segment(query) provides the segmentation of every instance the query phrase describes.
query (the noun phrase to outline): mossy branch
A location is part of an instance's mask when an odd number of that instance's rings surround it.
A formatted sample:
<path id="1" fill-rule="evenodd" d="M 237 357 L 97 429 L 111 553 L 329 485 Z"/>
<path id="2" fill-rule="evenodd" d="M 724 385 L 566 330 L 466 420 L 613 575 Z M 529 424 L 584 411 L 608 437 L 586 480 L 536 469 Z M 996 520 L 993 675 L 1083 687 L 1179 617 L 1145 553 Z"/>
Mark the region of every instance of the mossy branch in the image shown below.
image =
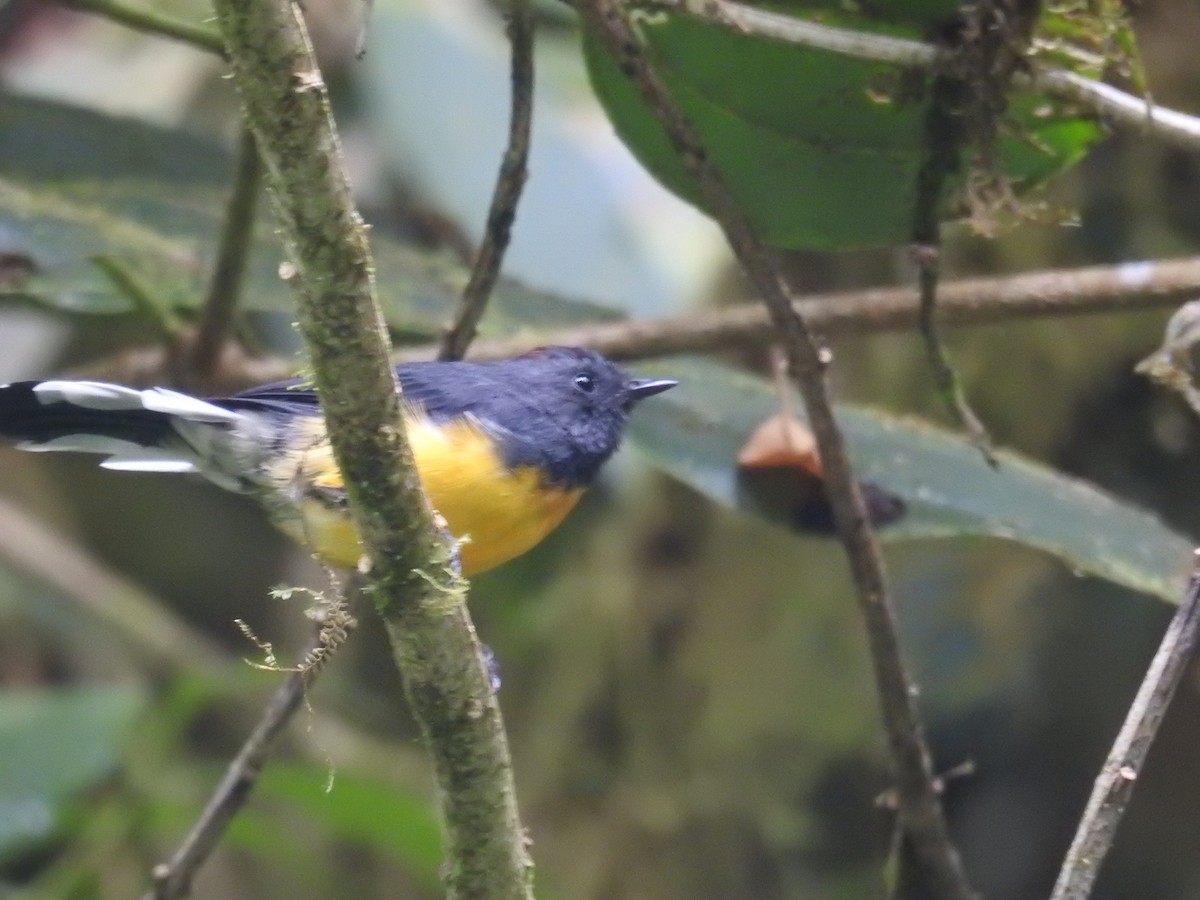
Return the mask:
<path id="1" fill-rule="evenodd" d="M 400 418 L 396 379 L 389 364 L 386 332 L 375 295 L 372 262 L 365 228 L 353 204 L 323 82 L 298 7 L 286 0 L 216 0 L 214 5 L 250 130 L 255 134 L 288 260 L 282 273 L 292 288 L 334 454 L 343 474 L 351 508 L 361 536 L 370 591 L 386 625 L 412 710 L 427 738 L 442 791 L 448 840 L 446 869 L 450 896 L 529 897 L 531 871 L 516 805 L 507 746 L 498 707 L 465 604 L 466 583 L 455 571 L 453 547 L 442 533 L 424 497 Z"/>

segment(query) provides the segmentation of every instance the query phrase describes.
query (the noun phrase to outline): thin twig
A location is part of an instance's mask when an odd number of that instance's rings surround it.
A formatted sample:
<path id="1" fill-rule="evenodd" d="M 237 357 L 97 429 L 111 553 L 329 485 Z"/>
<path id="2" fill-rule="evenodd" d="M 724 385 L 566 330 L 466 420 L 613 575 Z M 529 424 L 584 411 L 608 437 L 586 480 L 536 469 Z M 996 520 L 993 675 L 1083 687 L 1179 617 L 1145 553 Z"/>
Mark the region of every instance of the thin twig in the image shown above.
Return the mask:
<path id="1" fill-rule="evenodd" d="M 401 418 L 399 388 L 388 358 L 387 331 L 375 294 L 370 247 L 345 174 L 324 81 L 317 65 L 299 7 L 289 0 L 214 0 L 248 126 L 254 131 L 289 263 L 287 277 L 293 293 L 335 461 L 343 477 L 352 517 L 363 546 L 362 570 L 369 573 L 369 590 L 385 625 L 411 709 L 425 737 L 439 782 L 447 836 L 445 875 L 450 896 L 478 898 L 531 898 L 532 868 L 516 802 L 509 751 L 499 706 L 466 605 L 467 584 L 455 567 L 456 556 L 426 501 Z"/>
<path id="2" fill-rule="evenodd" d="M 961 279 L 941 284 L 938 305 L 940 324 L 948 326 L 970 326 L 1021 319 L 1095 314 L 1114 311 L 1134 312 L 1175 307 L 1200 293 L 1200 256 L 1181 259 L 1131 262 L 1118 265 L 1042 271 L 1004 277 Z M 470 357 L 481 359 L 504 359 L 543 345 L 587 346 L 617 360 L 633 360 L 740 347 L 752 349 L 772 341 L 773 330 L 769 314 L 759 303 L 653 319 L 612 322 L 548 331 L 523 332 L 519 338 L 481 340 L 472 345 Z M 917 321 L 918 305 L 910 288 L 876 288 L 810 296 L 792 302 L 797 313 L 825 336 L 838 336 L 910 329 Z M 403 359 L 428 359 L 434 350 L 429 346 L 401 352 Z"/>
<path id="3" fill-rule="evenodd" d="M 176 900 L 190 895 L 192 882 L 201 865 L 210 856 L 230 823 L 249 797 L 277 739 L 303 700 L 306 682 L 305 675 L 293 671 L 271 697 L 257 725 L 229 766 L 202 813 L 169 862 L 157 866 L 153 873 L 154 887 L 143 900 Z"/>
<path id="4" fill-rule="evenodd" d="M 201 814 L 179 847 L 168 862 L 155 867 L 153 874 L 154 887 L 143 900 L 177 900 L 190 895 L 193 879 L 216 847 L 233 819 L 248 800 L 279 736 L 304 699 L 307 690 L 356 626 L 356 621 L 347 611 L 346 595 L 359 591 L 356 583 L 343 591 L 339 588 L 338 600 L 317 607 L 309 613 L 320 623 L 316 639 L 272 696 L 254 729 L 228 767 Z M 275 668 L 274 654 L 269 645 L 260 643 L 271 669 Z M 242 624 L 243 632 L 253 639 L 253 634 Z"/>
<path id="5" fill-rule="evenodd" d="M 944 61 L 946 51 L 927 43 L 825 25 L 755 8 L 730 0 L 707 0 L 703 4 L 684 0 L 640 0 L 642 6 L 668 9 L 746 33 L 866 60 L 919 69 L 935 68 Z M 1059 99 L 1070 101 L 1085 107 L 1104 120 L 1143 131 L 1182 149 L 1200 150 L 1200 118 L 1162 107 L 1108 85 L 1060 68 L 1033 60 L 1029 73 L 1019 73 L 1013 78 L 1016 85 L 1040 89 Z"/>
<path id="6" fill-rule="evenodd" d="M 511 46 L 511 106 L 508 141 L 501 163 L 486 222 L 484 235 L 453 320 L 444 336 L 438 358 L 444 360 L 461 359 L 476 334 L 477 328 L 497 279 L 510 238 L 520 196 L 526 180 L 533 106 L 534 67 L 533 50 L 534 22 L 531 0 L 510 0 L 510 12 L 507 30 Z"/>
<path id="7" fill-rule="evenodd" d="M 961 327 L 1020 319 L 1088 315 L 1111 311 L 1136 312 L 1174 307 L 1200 294 L 1200 257 L 1170 260 L 1130 262 L 1118 265 L 1044 271 L 1004 277 L 964 279 L 943 283 L 939 292 L 939 320 L 941 325 Z M 759 304 L 742 304 L 720 309 L 645 320 L 624 320 L 542 331 L 524 330 L 515 338 L 477 340 L 470 346 L 471 359 L 506 359 L 542 345 L 588 346 L 616 360 L 634 360 L 739 347 L 749 349 L 761 348 L 774 338 L 769 313 Z M 877 288 L 805 297 L 792 303 L 813 329 L 828 337 L 912 329 L 919 308 L 910 288 Z M 156 345 L 128 350 L 72 371 L 72 376 L 137 384 L 162 383 L 166 364 L 162 348 Z M 219 388 L 229 392 L 293 375 L 295 360 L 257 358 L 241 360 L 240 368 L 226 367 Z M 402 349 L 393 354 L 393 362 L 433 359 L 439 350 L 437 343 Z"/>
<path id="8" fill-rule="evenodd" d="M 960 900 L 973 896 L 958 855 L 949 837 L 933 775 L 931 761 L 913 699 L 912 683 L 903 660 L 897 626 L 881 557 L 825 385 L 826 355 L 819 347 L 807 322 L 797 315 L 777 267 L 725 185 L 702 143 L 649 63 L 638 38 L 619 4 L 611 0 L 588 0 L 579 5 L 589 27 L 600 36 L 668 134 L 682 162 L 695 181 L 708 211 L 716 218 L 740 263 L 768 308 L 802 396 L 828 477 L 827 486 L 839 534 L 846 548 L 864 619 L 897 786 L 901 820 L 936 897 Z"/>
<path id="9" fill-rule="evenodd" d="M 261 163 L 252 132 L 243 128 L 238 145 L 233 186 L 225 213 L 216 262 L 200 315 L 185 374 L 199 384 L 206 384 L 216 369 L 225 345 L 231 333 L 241 295 L 242 283 L 252 240 L 261 180 Z"/>
<path id="10" fill-rule="evenodd" d="M 60 5 L 98 15 L 141 32 L 181 42 L 203 51 L 225 58 L 225 48 L 219 34 L 209 28 L 177 20 L 152 10 L 113 0 L 51 0 Z"/>
<path id="11" fill-rule="evenodd" d="M 1004 91 L 1011 76 L 1011 66 L 994 66 L 995 58 L 1002 54 L 998 47 L 1007 41 L 1008 30 L 996 24 L 995 0 L 980 0 L 962 13 L 969 24 L 964 30 L 955 62 L 934 74 L 930 88 L 930 100 L 923 120 L 922 161 L 917 176 L 912 225 L 913 258 L 917 266 L 919 302 L 918 327 L 923 339 L 936 390 L 948 410 L 991 466 L 998 465 L 988 432 L 968 401 L 964 387 L 938 330 L 937 301 L 940 276 L 943 199 L 950 179 L 962 171 L 964 154 L 970 144 L 977 158 L 971 165 L 990 178 L 997 166 L 995 148 L 997 123 Z M 1004 78 L 1000 87 L 991 83 L 998 78 Z"/>
<path id="12" fill-rule="evenodd" d="M 99 254 L 90 258 L 90 262 L 105 275 L 112 284 L 130 304 L 138 315 L 156 330 L 163 344 L 173 348 L 182 335 L 182 327 L 172 311 L 164 306 L 155 292 L 124 258 L 115 255 Z"/>
<path id="13" fill-rule="evenodd" d="M 199 869 L 215 849 L 232 820 L 243 807 L 251 794 L 279 736 L 302 703 L 307 688 L 320 669 L 303 669 L 289 673 L 270 698 L 257 724 L 229 765 L 201 814 L 168 862 L 155 867 L 153 874 L 154 886 L 142 900 L 178 900 L 190 895 L 193 881 Z"/>
<path id="14" fill-rule="evenodd" d="M 1195 651 L 1200 630 L 1200 553 L 1194 552 L 1193 572 L 1182 602 L 1169 625 L 1109 754 L 1102 767 L 1053 891 L 1052 900 L 1086 900 L 1107 854 L 1165 713 Z"/>
<path id="15" fill-rule="evenodd" d="M 1124 126 L 1155 137 L 1177 148 L 1194 152 L 1200 149 L 1200 118 L 1153 103 L 1149 100 L 1130 94 L 1110 85 L 1090 79 L 1072 72 L 1035 63 L 1030 76 L 1018 78 L 1018 83 L 1028 82 L 1061 100 L 1071 101 L 1086 107 L 1111 124 Z"/>
<path id="16" fill-rule="evenodd" d="M 940 263 L 940 245 L 919 244 L 914 246 L 914 257 L 918 266 L 919 303 L 918 326 L 924 342 L 928 361 L 933 371 L 935 386 L 943 401 L 965 431 L 969 439 L 992 468 L 997 468 L 998 462 L 990 436 L 985 425 L 972 408 L 957 370 L 953 366 L 940 333 L 938 317 L 938 294 Z"/>

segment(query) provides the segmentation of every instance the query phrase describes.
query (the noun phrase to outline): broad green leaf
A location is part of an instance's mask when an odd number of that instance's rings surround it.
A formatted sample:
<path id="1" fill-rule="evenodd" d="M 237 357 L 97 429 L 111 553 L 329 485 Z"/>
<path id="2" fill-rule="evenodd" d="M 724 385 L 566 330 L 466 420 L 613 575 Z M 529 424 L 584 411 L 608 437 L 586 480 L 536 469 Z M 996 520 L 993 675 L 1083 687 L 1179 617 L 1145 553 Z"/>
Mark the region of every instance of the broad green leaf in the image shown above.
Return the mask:
<path id="1" fill-rule="evenodd" d="M 923 123 L 928 107 L 929 76 L 814 49 L 780 43 L 678 14 L 659 12 L 636 19 L 658 72 L 697 131 L 721 173 L 760 235 L 770 244 L 790 248 L 841 249 L 901 243 L 911 237 L 917 178 L 923 159 Z M 1046 97 L 1017 93 L 1010 99 L 1009 124 L 1000 147 L 1005 170 L 1017 188 L 1039 182 L 1080 157 L 1101 132 L 1096 124 L 1069 114 Z M 584 47 L 594 86 L 618 132 L 647 168 L 672 190 L 701 207 L 697 189 L 638 92 L 594 36 L 585 33 Z M 919 30 L 822 12 L 808 14 L 826 24 L 850 24 L 869 32 L 918 37 Z M 943 199 L 944 214 L 958 213 L 961 177 Z"/>
<path id="2" fill-rule="evenodd" d="M 46 101 L 0 95 L 0 228 L 0 301 L 24 301 L 74 313 L 130 314 L 135 305 L 95 263 L 97 256 L 116 261 L 147 288 L 162 316 L 193 311 L 200 301 L 215 253 L 231 163 L 224 149 L 193 136 Z M 372 236 L 380 294 L 389 323 L 398 334 L 427 337 L 439 333 L 468 277 L 465 268 L 450 256 L 417 249 L 374 229 Z M 486 335 L 510 334 L 532 323 L 547 327 L 616 317 L 616 311 L 585 301 L 569 301 L 502 280 L 481 328 Z M 248 270 L 244 306 L 250 310 L 291 314 L 291 299 L 277 272 L 283 254 L 266 217 L 259 225 Z"/>
<path id="3" fill-rule="evenodd" d="M 1086 484 L 1011 452 L 999 452 L 1000 468 L 991 470 L 978 450 L 957 436 L 927 425 L 869 410 L 842 407 L 837 411 L 860 477 L 902 498 L 907 512 L 899 521 L 879 529 L 884 541 L 990 535 L 1052 553 L 1075 571 L 1095 575 L 1171 602 L 1180 600 L 1190 562 L 1190 543 L 1149 514 Z M 713 500 L 786 525 L 791 502 L 786 481 L 772 485 L 776 491 L 751 490 L 736 468 L 735 458 L 744 441 L 761 422 L 779 410 L 775 393 L 760 380 L 708 361 L 673 359 L 643 370 L 679 379 L 681 386 L 655 399 L 653 414 L 634 415 L 630 437 L 649 454 L 655 464 Z"/>
<path id="4" fill-rule="evenodd" d="M 32 689 L 0 691 L 0 856 L 49 835 L 57 825 L 60 805 L 73 795 L 102 779 L 116 768 L 122 738 L 146 703 L 143 693 L 130 687 L 92 687 L 63 690 Z"/>

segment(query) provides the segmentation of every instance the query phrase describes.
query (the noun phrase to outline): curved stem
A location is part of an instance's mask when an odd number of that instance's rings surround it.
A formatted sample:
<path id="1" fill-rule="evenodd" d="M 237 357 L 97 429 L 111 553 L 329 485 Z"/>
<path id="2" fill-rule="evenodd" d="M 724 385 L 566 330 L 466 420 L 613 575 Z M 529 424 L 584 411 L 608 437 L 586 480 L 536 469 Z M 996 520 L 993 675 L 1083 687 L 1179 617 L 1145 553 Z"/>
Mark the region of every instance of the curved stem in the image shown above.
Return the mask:
<path id="1" fill-rule="evenodd" d="M 509 135 L 487 217 L 484 237 L 475 259 L 469 280 L 463 292 L 453 321 L 445 333 L 438 358 L 444 360 L 461 359 L 473 339 L 498 276 L 509 241 L 518 203 L 526 180 L 531 128 L 534 77 L 533 64 L 533 41 L 534 19 L 530 0 L 512 0 L 508 30 L 511 47 L 511 76 L 512 94 Z"/>

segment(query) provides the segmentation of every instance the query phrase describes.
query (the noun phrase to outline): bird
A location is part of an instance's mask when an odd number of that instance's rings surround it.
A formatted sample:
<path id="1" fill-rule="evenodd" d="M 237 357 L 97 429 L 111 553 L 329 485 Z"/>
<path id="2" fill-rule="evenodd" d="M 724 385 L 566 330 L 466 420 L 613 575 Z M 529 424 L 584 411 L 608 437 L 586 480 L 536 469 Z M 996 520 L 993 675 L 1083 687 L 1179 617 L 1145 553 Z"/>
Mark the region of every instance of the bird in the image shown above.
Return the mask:
<path id="1" fill-rule="evenodd" d="M 553 345 L 495 362 L 439 361 L 405 363 L 396 367 L 406 432 L 427 498 L 460 546 L 462 573 L 469 576 L 492 569 L 530 550 L 564 520 L 621 442 L 632 410 L 641 401 L 676 386 L 674 379 L 636 379 L 594 350 Z M 355 568 L 362 552 L 313 385 L 296 379 L 261 386 L 227 397 L 201 398 L 161 387 L 142 389 L 95 381 L 54 380 L 24 381 L 0 386 L 0 436 L 29 451 L 71 451 L 104 455 L 101 467 L 117 471 L 197 473 L 225 489 L 254 496 L 281 530 L 308 546 L 318 558 L 335 567 Z"/>

